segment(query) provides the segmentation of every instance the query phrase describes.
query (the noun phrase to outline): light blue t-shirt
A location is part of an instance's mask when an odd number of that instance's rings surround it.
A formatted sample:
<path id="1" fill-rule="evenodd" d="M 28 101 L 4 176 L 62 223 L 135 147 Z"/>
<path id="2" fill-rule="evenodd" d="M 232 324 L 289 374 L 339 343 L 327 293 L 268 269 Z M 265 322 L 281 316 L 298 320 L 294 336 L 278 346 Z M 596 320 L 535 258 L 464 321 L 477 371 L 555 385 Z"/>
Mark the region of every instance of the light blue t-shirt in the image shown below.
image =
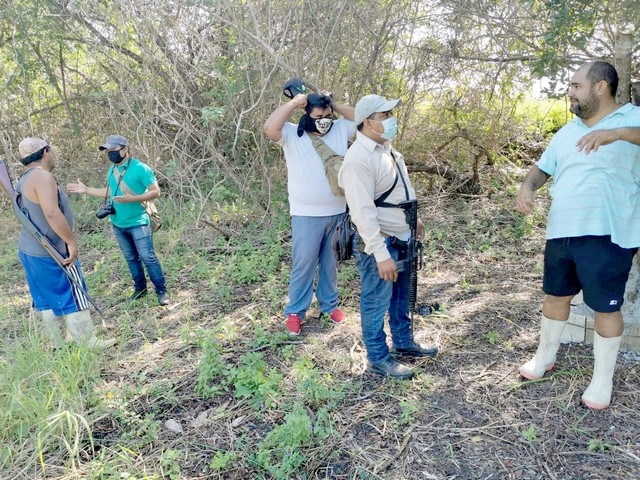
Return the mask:
<path id="1" fill-rule="evenodd" d="M 624 141 L 617 141 L 605 146 L 600 146 L 596 152 L 592 151 L 588 154 L 578 151 L 576 144 L 584 135 L 596 130 L 626 127 L 640 127 L 640 108 L 627 103 L 591 127 L 586 126 L 580 118 L 574 118 L 558 131 L 537 163 L 537 167 L 554 178 L 550 191 L 552 202 L 548 217 L 546 239 L 594 235 L 611 235 L 612 242 L 624 248 L 640 247 L 640 146 Z"/>

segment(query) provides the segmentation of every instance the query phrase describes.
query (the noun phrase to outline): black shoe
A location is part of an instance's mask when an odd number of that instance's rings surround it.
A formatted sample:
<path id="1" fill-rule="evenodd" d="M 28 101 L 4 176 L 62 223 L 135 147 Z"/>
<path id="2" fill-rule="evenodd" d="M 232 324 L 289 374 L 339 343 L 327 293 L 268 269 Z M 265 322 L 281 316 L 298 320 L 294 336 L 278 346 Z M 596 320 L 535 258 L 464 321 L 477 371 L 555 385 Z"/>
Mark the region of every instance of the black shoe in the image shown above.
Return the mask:
<path id="1" fill-rule="evenodd" d="M 395 356 L 400 357 L 435 357 L 438 352 L 438 348 L 434 346 L 424 347 L 417 343 L 413 341 L 408 347 L 402 348 L 396 348 L 394 352 Z"/>
<path id="2" fill-rule="evenodd" d="M 158 301 L 161 306 L 168 306 L 170 303 L 170 301 L 167 293 L 165 292 L 158 294 Z"/>
<path id="3" fill-rule="evenodd" d="M 132 301 L 143 298 L 144 297 L 147 295 L 147 290 L 146 288 L 142 290 L 135 290 L 131 296 L 128 298 Z"/>
<path id="4" fill-rule="evenodd" d="M 385 361 L 373 363 L 368 362 L 367 367 L 368 370 L 373 373 L 385 376 L 390 376 L 399 379 L 409 379 L 413 377 L 414 373 L 413 369 L 397 361 L 393 357 L 389 356 Z"/>

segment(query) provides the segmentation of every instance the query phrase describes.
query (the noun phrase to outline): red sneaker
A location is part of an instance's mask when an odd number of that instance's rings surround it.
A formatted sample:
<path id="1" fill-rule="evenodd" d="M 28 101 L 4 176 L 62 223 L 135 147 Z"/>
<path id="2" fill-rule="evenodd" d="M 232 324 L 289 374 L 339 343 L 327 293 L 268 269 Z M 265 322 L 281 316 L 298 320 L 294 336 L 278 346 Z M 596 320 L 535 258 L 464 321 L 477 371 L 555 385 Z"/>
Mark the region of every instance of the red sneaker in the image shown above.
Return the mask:
<path id="1" fill-rule="evenodd" d="M 331 319 L 333 323 L 338 324 L 342 323 L 346 318 L 346 317 L 345 313 L 338 308 L 336 308 L 330 315 L 330 319 Z"/>
<path id="2" fill-rule="evenodd" d="M 291 335 L 295 335 L 296 336 L 300 334 L 301 330 L 301 320 L 299 314 L 289 314 L 285 323 L 286 328 L 287 328 Z"/>

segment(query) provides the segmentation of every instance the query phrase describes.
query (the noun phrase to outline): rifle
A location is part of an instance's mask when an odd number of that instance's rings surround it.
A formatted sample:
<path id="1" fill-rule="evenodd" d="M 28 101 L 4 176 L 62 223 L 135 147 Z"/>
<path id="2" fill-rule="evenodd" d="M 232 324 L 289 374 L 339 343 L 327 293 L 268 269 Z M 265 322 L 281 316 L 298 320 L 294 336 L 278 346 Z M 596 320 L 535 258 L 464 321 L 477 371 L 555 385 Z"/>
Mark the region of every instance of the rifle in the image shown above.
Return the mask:
<path id="1" fill-rule="evenodd" d="M 411 320 L 411 334 L 413 337 L 413 317 L 416 305 L 417 293 L 417 271 L 423 267 L 423 244 L 417 240 L 418 201 L 414 199 L 400 203 L 398 206 L 404 210 L 406 218 L 410 228 L 411 236 L 407 248 L 406 258 L 395 263 L 398 273 L 407 271 L 409 279 L 409 308 Z"/>
<path id="2" fill-rule="evenodd" d="M 84 296 L 100 315 L 104 316 L 104 314 L 91 297 L 78 279 L 72 273 L 69 266 L 64 265 L 64 256 L 57 250 L 55 246 L 48 237 L 42 234 L 28 216 L 28 212 L 20 206 L 21 195 L 14 189 L 7 164 L 2 160 L 0 160 L 0 187 L 5 194 L 10 198 L 14 212 L 18 220 L 25 229 L 44 249 L 49 255 L 61 268 L 69 280 Z"/>

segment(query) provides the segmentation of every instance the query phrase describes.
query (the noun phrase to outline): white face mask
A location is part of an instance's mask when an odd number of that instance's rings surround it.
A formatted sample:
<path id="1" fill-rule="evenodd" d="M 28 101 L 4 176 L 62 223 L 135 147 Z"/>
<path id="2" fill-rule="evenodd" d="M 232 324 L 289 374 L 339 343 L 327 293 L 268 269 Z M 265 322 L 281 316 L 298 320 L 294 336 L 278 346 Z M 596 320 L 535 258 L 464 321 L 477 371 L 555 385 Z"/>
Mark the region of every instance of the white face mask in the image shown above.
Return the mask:
<path id="1" fill-rule="evenodd" d="M 331 128 L 333 123 L 333 119 L 329 118 L 321 118 L 315 120 L 315 125 L 318 132 L 322 135 L 323 135 L 328 132 Z"/>

